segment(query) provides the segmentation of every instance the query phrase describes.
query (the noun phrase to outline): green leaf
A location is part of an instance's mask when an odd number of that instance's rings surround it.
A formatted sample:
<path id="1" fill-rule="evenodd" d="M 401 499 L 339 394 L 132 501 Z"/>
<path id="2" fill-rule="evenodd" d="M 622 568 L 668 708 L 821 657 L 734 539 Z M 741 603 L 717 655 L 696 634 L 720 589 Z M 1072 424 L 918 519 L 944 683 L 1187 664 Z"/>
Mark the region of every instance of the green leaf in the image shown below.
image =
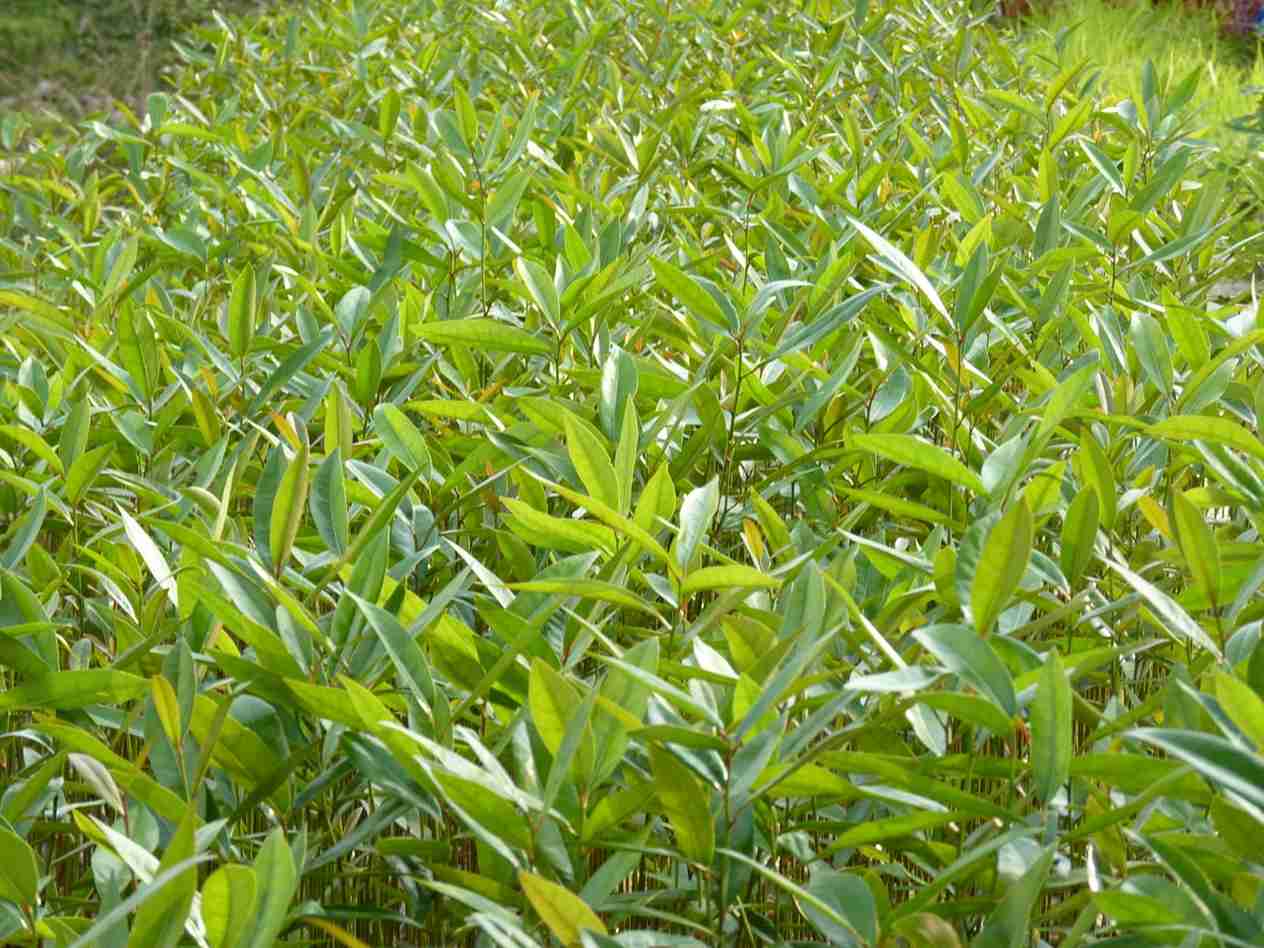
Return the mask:
<path id="1" fill-rule="evenodd" d="M 563 418 L 568 455 L 582 483 L 589 495 L 619 513 L 625 512 L 621 507 L 621 493 L 615 471 L 609 455 L 599 436 L 568 412 Z"/>
<path id="2" fill-rule="evenodd" d="M 629 741 L 629 729 L 643 721 L 648 709 L 650 687 L 645 682 L 632 677 L 617 667 L 610 667 L 599 689 L 598 702 L 592 721 L 592 731 L 595 751 L 594 780 L 600 783 L 622 764 Z M 658 638 L 648 638 L 625 651 L 623 660 L 652 675 L 657 672 L 660 650 Z M 608 709 L 617 708 L 617 713 Z"/>
<path id="3" fill-rule="evenodd" d="M 872 891 L 864 880 L 852 873 L 841 873 L 818 865 L 814 866 L 806 890 L 834 911 L 829 914 L 818 910 L 813 902 L 804 902 L 801 907 L 804 914 L 816 929 L 833 944 L 852 944 L 857 937 L 862 945 L 876 945 L 878 938 L 878 912 Z M 837 915 L 847 920 L 847 926 L 841 926 L 833 919 Z"/>
<path id="4" fill-rule="evenodd" d="M 160 675 L 155 675 L 151 680 L 151 697 L 157 717 L 170 744 L 175 748 L 181 747 L 183 742 L 184 729 L 180 705 L 174 689 L 169 681 Z"/>
<path id="5" fill-rule="evenodd" d="M 608 528 L 591 522 L 553 516 L 539 511 L 522 501 L 512 498 L 501 498 L 502 502 L 510 514 L 507 524 L 512 531 L 528 543 L 548 549 L 555 549 L 576 553 L 586 553 L 596 550 L 613 552 L 615 546 L 613 534 Z"/>
<path id="6" fill-rule="evenodd" d="M 651 257 L 649 261 L 657 283 L 683 304 L 693 316 L 711 325 L 713 329 L 724 330 L 729 323 L 719 304 L 708 291 L 699 284 L 689 275 L 671 263 Z"/>
<path id="7" fill-rule="evenodd" d="M 970 597 L 972 614 L 975 626 L 981 634 L 988 635 L 1016 591 L 1027 568 L 1033 541 L 1034 529 L 1032 517 L 1025 498 L 1020 498 L 992 528 L 986 539 L 972 580 Z"/>
<path id="8" fill-rule="evenodd" d="M 255 860 L 253 869 L 258 885 L 257 912 L 249 919 L 254 922 L 249 937 L 238 943 L 243 948 L 270 948 L 285 924 L 290 902 L 296 890 L 298 878 L 293 856 L 282 830 L 278 827 L 270 833 Z"/>
<path id="9" fill-rule="evenodd" d="M 170 568 L 160 550 L 143 528 L 131 515 L 124 511 L 120 513 L 126 535 L 159 586 L 165 591 L 173 606 L 179 609 L 178 592 L 178 585 Z"/>
<path id="10" fill-rule="evenodd" d="M 197 888 L 197 867 L 191 864 L 170 882 L 148 895 L 142 903 L 132 927 L 129 948 L 172 948 L 181 940 Z M 190 807 L 167 847 L 158 868 L 158 876 L 187 862 L 194 854 L 195 810 Z"/>
<path id="11" fill-rule="evenodd" d="M 63 473 L 62 463 L 58 455 L 42 436 L 35 431 L 25 427 L 5 424 L 0 426 L 0 433 L 29 450 L 41 460 L 47 463 L 52 470 L 59 475 Z"/>
<path id="12" fill-rule="evenodd" d="M 1020 879 L 1014 883 L 1000 903 L 987 920 L 981 932 L 971 943 L 972 948 L 1025 948 L 1032 943 L 1032 912 L 1040 898 L 1055 855 L 1055 847 L 1047 847 L 1033 862 Z"/>
<path id="13" fill-rule="evenodd" d="M 113 458 L 115 448 L 114 444 L 106 444 L 85 452 L 77 457 L 66 473 L 64 495 L 66 500 L 72 505 L 77 505 L 102 471 Z"/>
<path id="14" fill-rule="evenodd" d="M 35 852 L 24 839 L 6 827 L 0 827 L 0 897 L 26 907 L 36 906 L 39 890 L 40 870 Z"/>
<path id="15" fill-rule="evenodd" d="M 1153 436 L 1178 442 L 1195 441 L 1205 441 L 1226 446 L 1264 460 L 1264 442 L 1237 422 L 1227 418 L 1199 415 L 1175 415 L 1148 427 L 1146 431 Z"/>
<path id="16" fill-rule="evenodd" d="M 1172 729 L 1142 728 L 1128 732 L 1128 736 L 1146 742 L 1187 763 L 1211 783 L 1232 793 L 1240 800 L 1253 808 L 1252 815 L 1264 821 L 1264 756 L 1246 750 L 1226 738 L 1195 731 Z"/>
<path id="17" fill-rule="evenodd" d="M 236 948 L 248 928 L 242 921 L 254 918 L 257 899 L 257 882 L 254 870 L 245 865 L 229 864 L 220 867 L 205 882 L 202 889 L 202 915 L 210 948 Z"/>
<path id="18" fill-rule="evenodd" d="M 1030 711 L 1031 734 L 1030 753 L 1037 796 L 1048 803 L 1069 778 L 1073 744 L 1072 697 L 1071 688 L 1056 648 L 1049 651 L 1042 669 Z"/>
<path id="19" fill-rule="evenodd" d="M 976 688 L 1012 719 L 1017 713 L 1018 705 L 1010 673 L 990 645 L 972 629 L 964 625 L 940 624 L 925 627 L 914 632 L 914 637 L 951 672 L 958 675 Z"/>
<path id="20" fill-rule="evenodd" d="M 1172 391 L 1174 375 L 1171 353 L 1166 334 L 1155 318 L 1147 313 L 1138 312 L 1132 315 L 1130 323 L 1130 337 L 1139 360 L 1146 375 L 1152 385 L 1165 395 Z"/>
<path id="21" fill-rule="evenodd" d="M 704 786 L 674 755 L 655 744 L 650 746 L 650 755 L 656 793 L 675 833 L 679 849 L 689 861 L 705 866 L 710 865 L 715 849 L 714 825 L 709 806 L 710 795 Z"/>
<path id="22" fill-rule="evenodd" d="M 1215 677 L 1215 697 L 1221 709 L 1253 744 L 1258 752 L 1264 753 L 1264 701 L 1245 683 L 1223 672 L 1218 672 Z"/>
<path id="23" fill-rule="evenodd" d="M 847 217 L 848 222 L 877 250 L 879 254 L 901 278 L 919 290 L 942 317 L 948 318 L 948 311 L 934 287 L 921 269 L 901 251 L 883 237 L 853 217 Z"/>
<path id="24" fill-rule="evenodd" d="M 337 447 L 318 466 L 312 482 L 311 499 L 311 511 L 316 528 L 322 540 L 335 555 L 342 555 L 347 549 L 349 533 L 349 520 L 344 478 L 341 448 Z"/>
<path id="25" fill-rule="evenodd" d="M 935 509 L 907 499 L 896 494 L 876 490 L 854 489 L 843 488 L 841 493 L 858 502 L 865 503 L 893 514 L 899 517 L 938 524 L 946 524 L 950 521 L 947 515 Z"/>
<path id="26" fill-rule="evenodd" d="M 13 534 L 7 547 L 0 556 L 0 568 L 11 570 L 19 565 L 35 542 L 44 521 L 47 510 L 47 495 L 45 489 L 41 488 L 36 495 L 32 507 L 23 517 L 18 528 Z"/>
<path id="27" fill-rule="evenodd" d="M 270 513 L 268 538 L 272 561 L 271 565 L 274 575 L 280 575 L 282 569 L 288 561 L 302 521 L 307 499 L 309 474 L 309 450 L 305 437 L 298 451 L 288 462 L 275 495 Z"/>
<path id="28" fill-rule="evenodd" d="M 1140 594 L 1155 615 L 1171 633 L 1180 639 L 1188 641 L 1208 651 L 1220 659 L 1220 649 L 1207 633 L 1175 600 L 1121 563 L 1106 558 L 1105 563 L 1117 573 Z"/>
<path id="29" fill-rule="evenodd" d="M 528 699 L 532 720 L 550 754 L 556 754 L 561 746 L 569 719 L 580 700 L 580 694 L 564 677 L 538 657 L 532 662 L 529 683 Z"/>
<path id="30" fill-rule="evenodd" d="M 356 561 L 369 544 L 380 538 L 383 531 L 389 529 L 388 525 L 399 505 L 421 475 L 421 470 L 415 469 L 404 478 L 386 495 L 379 502 L 368 519 L 364 523 L 347 549 L 325 573 L 321 581 L 322 586 L 332 580 L 348 562 Z"/>
<path id="31" fill-rule="evenodd" d="M 699 591 L 730 588 L 766 589 L 778 589 L 782 581 L 745 565 L 728 565 L 701 568 L 688 573 L 681 585 L 681 594 L 687 596 Z"/>
<path id="32" fill-rule="evenodd" d="M 555 937 L 569 948 L 579 945 L 581 931 L 590 931 L 605 935 L 608 930 L 601 920 L 583 900 L 566 888 L 544 878 L 522 870 L 518 875 L 519 882 L 528 900 L 539 916 Z"/>
<path id="33" fill-rule="evenodd" d="M 1079 142 L 1081 149 L 1094 167 L 1112 190 L 1121 195 L 1125 194 L 1124 183 L 1114 162 L 1087 138 L 1080 138 Z"/>
<path id="34" fill-rule="evenodd" d="M 76 461 L 86 449 L 89 439 L 91 420 L 91 407 L 87 398 L 80 398 L 71 404 L 62 427 L 58 443 L 58 452 L 64 470 L 70 471 Z"/>
<path id="35" fill-rule="evenodd" d="M 509 584 L 509 588 L 516 591 L 531 592 L 577 597 L 607 602 L 621 607 L 634 609 L 653 616 L 660 616 L 650 603 L 620 585 L 604 581 L 587 579 L 568 579 L 566 580 L 536 580 Z"/>
<path id="36" fill-rule="evenodd" d="M 680 512 L 680 527 L 675 544 L 676 561 L 682 569 L 687 569 L 698 546 L 709 529 L 719 506 L 719 490 L 718 479 L 713 479 L 705 485 L 689 492 L 682 502 Z"/>
<path id="37" fill-rule="evenodd" d="M 1096 491 L 1085 490 L 1078 493 L 1067 510 L 1061 533 L 1060 566 L 1069 584 L 1074 587 L 1083 575 L 1085 570 L 1094 559 L 1096 539 L 1099 527 L 1099 501 Z"/>
<path id="38" fill-rule="evenodd" d="M 554 350 L 547 341 L 524 330 L 489 318 L 470 318 L 424 323 L 413 330 L 418 339 L 443 345 L 465 345 L 477 350 L 521 353 L 531 355 L 550 355 Z"/>
<path id="39" fill-rule="evenodd" d="M 248 265 L 239 274 L 232 286 L 226 313 L 228 333 L 229 351 L 234 358 L 241 359 L 250 351 L 255 332 L 257 303 L 256 296 L 256 281 L 254 269 Z"/>
<path id="40" fill-rule="evenodd" d="M 948 922 L 936 915 L 922 912 L 899 919 L 891 927 L 891 932 L 908 940 L 911 948 L 960 948 L 961 943 L 954 929 Z"/>
<path id="41" fill-rule="evenodd" d="M 1113 528 L 1117 512 L 1117 503 L 1115 478 L 1109 459 L 1096 438 L 1091 431 L 1086 428 L 1082 432 L 1079 444 L 1080 450 L 1076 457 L 1076 461 L 1081 478 L 1087 486 L 1097 494 L 1100 522 L 1107 531 Z"/>
<path id="42" fill-rule="evenodd" d="M 401 101 L 398 90 L 390 87 L 379 102 L 378 115 L 378 130 L 383 139 L 389 139 L 394 131 L 400 113 Z"/>
<path id="43" fill-rule="evenodd" d="M 393 456 L 408 469 L 428 470 L 430 466 L 430 456 L 423 436 L 398 406 L 388 403 L 378 405 L 373 414 L 374 428 L 384 444 Z"/>
<path id="44" fill-rule="evenodd" d="M 545 269 L 533 260 L 519 256 L 514 262 L 514 270 L 526 288 L 532 300 L 541 311 L 549 325 L 556 331 L 560 329 L 562 324 L 561 307 L 557 291 L 552 280 Z"/>
<path id="45" fill-rule="evenodd" d="M 149 685 L 148 679 L 113 669 L 59 670 L 27 684 L 14 686 L 0 693 L 0 710 L 29 710 L 45 708 L 60 710 L 72 710 L 95 704 L 115 704 L 129 701 L 148 693 Z"/>
<path id="46" fill-rule="evenodd" d="M 559 484 L 552 484 L 551 487 L 570 502 L 586 508 L 593 516 L 636 543 L 662 561 L 673 575 L 679 575 L 679 569 L 666 550 L 645 530 L 613 509 L 594 498 L 586 497 Z"/>
<path id="47" fill-rule="evenodd" d="M 399 679 L 423 708 L 433 707 L 437 694 L 434 682 L 423 654 L 416 641 L 388 611 L 354 594 L 349 593 L 374 630 L 395 667 Z"/>
<path id="48" fill-rule="evenodd" d="M 853 433 L 849 439 L 849 445 L 856 450 L 871 452 L 901 465 L 914 468 L 963 486 L 978 494 L 987 493 L 980 477 L 943 449 L 920 438 L 910 435 Z"/>
<path id="49" fill-rule="evenodd" d="M 675 486 L 666 465 L 660 465 L 644 487 L 638 499 L 633 521 L 643 530 L 652 533 L 659 529 L 658 519 L 669 520 L 676 509 L 676 497 Z"/>
<path id="50" fill-rule="evenodd" d="M 1221 580 L 1220 552 L 1215 537 L 1203 514 L 1182 491 L 1174 491 L 1172 495 L 1172 508 L 1171 525 L 1187 566 L 1203 594 L 1215 607 L 1220 598 Z"/>

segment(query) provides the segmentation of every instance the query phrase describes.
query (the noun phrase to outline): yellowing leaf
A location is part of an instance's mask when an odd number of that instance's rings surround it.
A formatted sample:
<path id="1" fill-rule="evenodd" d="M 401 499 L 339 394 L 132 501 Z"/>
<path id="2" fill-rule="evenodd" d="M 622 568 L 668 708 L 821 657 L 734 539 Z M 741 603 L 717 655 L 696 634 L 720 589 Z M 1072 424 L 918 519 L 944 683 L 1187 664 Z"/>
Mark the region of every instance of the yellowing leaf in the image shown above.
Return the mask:
<path id="1" fill-rule="evenodd" d="M 518 877 L 524 892 L 536 912 L 552 933 L 567 947 L 579 945 L 581 932 L 585 930 L 607 935 L 607 929 L 601 920 L 583 900 L 566 888 L 532 873 L 521 871 Z"/>
<path id="2" fill-rule="evenodd" d="M 731 588 L 772 589 L 780 588 L 781 581 L 749 566 L 739 565 L 727 565 L 701 568 L 693 571 L 686 576 L 682 584 L 681 591 L 683 595 L 706 590 Z"/>

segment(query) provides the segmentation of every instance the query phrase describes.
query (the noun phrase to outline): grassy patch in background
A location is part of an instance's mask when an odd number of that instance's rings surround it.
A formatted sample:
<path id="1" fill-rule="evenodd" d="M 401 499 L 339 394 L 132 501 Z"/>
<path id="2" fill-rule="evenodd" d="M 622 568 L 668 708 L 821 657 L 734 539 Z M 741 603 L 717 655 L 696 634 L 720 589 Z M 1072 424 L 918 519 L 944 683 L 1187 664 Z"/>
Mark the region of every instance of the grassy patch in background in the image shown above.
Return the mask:
<path id="1" fill-rule="evenodd" d="M 267 9 L 272 4 L 253 0 L 10 0 L 0 12 L 0 106 L 38 112 L 50 110 L 71 118 L 107 108 L 118 98 L 136 104 L 161 85 L 159 74 L 171 61 L 171 42 L 195 26 L 210 20 L 213 10 L 236 14 Z"/>
<path id="2" fill-rule="evenodd" d="M 1051 5 L 1027 22 L 1023 39 L 1032 53 L 1068 64 L 1086 59 L 1099 73 L 1099 85 L 1106 98 L 1120 98 L 1138 93 L 1144 64 L 1152 60 L 1161 84 L 1177 83 L 1195 69 L 1201 69 L 1201 80 L 1190 106 L 1190 115 L 1219 144 L 1235 148 L 1243 147 L 1245 136 L 1227 127 L 1229 122 L 1256 111 L 1261 97 L 1252 89 L 1264 87 L 1264 60 L 1254 56 L 1254 40 L 1226 38 L 1215 15 L 1210 10 L 1187 10 L 1182 4 L 1113 3 L 1108 0 L 1081 0 Z"/>

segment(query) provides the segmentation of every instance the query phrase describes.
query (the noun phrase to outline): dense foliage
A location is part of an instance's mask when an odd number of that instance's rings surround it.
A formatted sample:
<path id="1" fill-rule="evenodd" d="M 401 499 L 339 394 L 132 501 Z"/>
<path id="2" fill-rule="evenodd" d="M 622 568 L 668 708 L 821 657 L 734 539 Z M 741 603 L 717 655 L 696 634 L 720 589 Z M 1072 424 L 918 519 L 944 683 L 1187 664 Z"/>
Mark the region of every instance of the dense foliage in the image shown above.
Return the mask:
<path id="1" fill-rule="evenodd" d="M 0 125 L 0 517 L 0 668 L 5 788 L 0 800 L 0 937 L 16 944 L 263 946 L 284 943 L 543 945 L 1029 945 L 1264 945 L 1264 649 L 1260 645 L 1264 559 L 1263 335 L 1253 306 L 1209 307 L 1208 286 L 1248 269 L 1259 209 L 1184 117 L 1197 78 L 1164 85 L 1147 69 L 1134 100 L 1099 100 L 1088 63 L 1031 59 L 960 4 L 632 0 L 346 3 L 214 32 L 188 45 L 177 89 L 117 126 L 89 122 L 73 143 L 44 143 L 12 115 Z"/>

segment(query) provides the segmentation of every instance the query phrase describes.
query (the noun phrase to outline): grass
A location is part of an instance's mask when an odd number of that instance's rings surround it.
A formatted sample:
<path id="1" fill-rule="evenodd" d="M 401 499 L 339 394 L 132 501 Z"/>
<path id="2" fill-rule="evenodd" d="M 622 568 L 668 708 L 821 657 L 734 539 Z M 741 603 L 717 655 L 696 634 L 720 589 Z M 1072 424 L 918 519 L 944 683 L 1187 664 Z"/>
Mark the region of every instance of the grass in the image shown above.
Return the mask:
<path id="1" fill-rule="evenodd" d="M 229 15 L 266 10 L 271 5 L 264 0 L 9 0 L 0 12 L 0 111 L 18 109 L 35 113 L 51 112 L 71 119 L 107 110 L 119 99 L 137 109 L 150 92 L 163 86 L 162 74 L 172 66 L 174 58 L 171 42 L 210 18 L 213 10 Z"/>
<path id="2" fill-rule="evenodd" d="M 1113 3 L 1108 0 L 1079 0 L 1073 3 L 1056 3 L 1028 21 L 1025 40 L 1033 53 L 1066 64 L 1086 59 L 1098 73 L 1098 85 L 1106 98 L 1138 97 L 1143 65 L 1151 61 L 1162 84 L 1176 83 L 1195 70 L 1201 70 L 1201 80 L 1190 106 L 1190 114 L 1212 139 L 1227 147 L 1241 146 L 1244 136 L 1227 127 L 1229 122 L 1256 111 L 1261 97 L 1256 90 L 1264 87 L 1264 60 L 1251 40 L 1226 38 L 1215 15 L 1207 10 L 1187 10 L 1182 4 Z"/>

